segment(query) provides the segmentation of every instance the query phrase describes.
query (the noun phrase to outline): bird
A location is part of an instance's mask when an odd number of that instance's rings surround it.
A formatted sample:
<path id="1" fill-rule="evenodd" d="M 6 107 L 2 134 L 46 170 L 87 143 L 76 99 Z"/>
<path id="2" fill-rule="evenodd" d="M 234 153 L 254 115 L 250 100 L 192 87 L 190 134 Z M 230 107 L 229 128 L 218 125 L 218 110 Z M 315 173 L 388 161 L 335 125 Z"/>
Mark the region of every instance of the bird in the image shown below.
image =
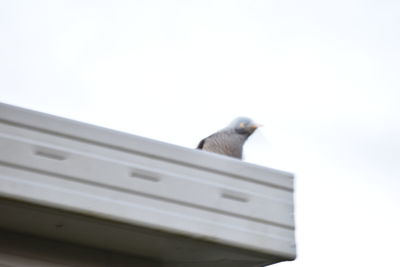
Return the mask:
<path id="1" fill-rule="evenodd" d="M 197 149 L 216 153 L 228 156 L 239 159 L 242 159 L 243 150 L 243 146 L 246 141 L 253 133 L 256 129 L 262 126 L 262 125 L 254 123 L 250 118 L 244 117 L 238 117 L 231 122 L 228 126 L 217 132 L 201 140 L 198 145 Z"/>

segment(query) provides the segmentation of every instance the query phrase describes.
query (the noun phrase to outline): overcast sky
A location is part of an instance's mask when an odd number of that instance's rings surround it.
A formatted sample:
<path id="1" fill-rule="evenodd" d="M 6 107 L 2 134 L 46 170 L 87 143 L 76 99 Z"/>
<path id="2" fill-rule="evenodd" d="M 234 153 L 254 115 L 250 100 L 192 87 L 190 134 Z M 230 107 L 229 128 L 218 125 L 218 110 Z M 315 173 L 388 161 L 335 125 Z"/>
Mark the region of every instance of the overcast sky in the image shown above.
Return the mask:
<path id="1" fill-rule="evenodd" d="M 225 126 L 238 115 L 249 116 L 265 126 L 251 137 L 245 148 L 245 161 L 296 173 L 296 210 L 298 257 L 296 261 L 275 265 L 281 267 L 400 266 L 400 137 L 400 2 L 381 0 L 345 1 L 219 0 L 179 1 L 164 0 L 132 1 L 13 1 L 0 0 L 0 101 L 187 147 L 195 147 L 200 139 Z"/>

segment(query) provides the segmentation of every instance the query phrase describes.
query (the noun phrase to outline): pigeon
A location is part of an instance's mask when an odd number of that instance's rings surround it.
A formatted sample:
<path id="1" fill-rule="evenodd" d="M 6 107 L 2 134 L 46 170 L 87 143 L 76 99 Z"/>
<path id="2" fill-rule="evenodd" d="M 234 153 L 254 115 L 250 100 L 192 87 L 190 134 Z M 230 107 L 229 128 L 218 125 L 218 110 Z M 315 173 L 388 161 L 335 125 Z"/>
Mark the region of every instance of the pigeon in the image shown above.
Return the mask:
<path id="1" fill-rule="evenodd" d="M 197 147 L 197 149 L 203 150 L 220 154 L 240 159 L 242 159 L 243 146 L 248 137 L 261 125 L 254 123 L 251 119 L 244 117 L 239 117 L 232 121 L 228 126 L 221 130 L 201 140 Z"/>

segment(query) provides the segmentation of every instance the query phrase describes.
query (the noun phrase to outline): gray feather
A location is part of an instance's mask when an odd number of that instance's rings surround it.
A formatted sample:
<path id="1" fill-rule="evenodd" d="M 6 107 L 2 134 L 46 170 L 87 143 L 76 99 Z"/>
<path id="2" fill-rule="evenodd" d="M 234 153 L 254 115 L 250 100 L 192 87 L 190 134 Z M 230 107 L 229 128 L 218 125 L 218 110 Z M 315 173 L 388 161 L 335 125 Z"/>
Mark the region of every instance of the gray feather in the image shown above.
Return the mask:
<path id="1" fill-rule="evenodd" d="M 254 131 L 257 127 L 250 119 L 246 118 L 238 118 L 233 121 L 229 126 L 201 140 L 197 147 L 199 149 L 207 151 L 225 155 L 237 158 L 242 159 L 243 150 L 243 146 L 247 139 Z"/>

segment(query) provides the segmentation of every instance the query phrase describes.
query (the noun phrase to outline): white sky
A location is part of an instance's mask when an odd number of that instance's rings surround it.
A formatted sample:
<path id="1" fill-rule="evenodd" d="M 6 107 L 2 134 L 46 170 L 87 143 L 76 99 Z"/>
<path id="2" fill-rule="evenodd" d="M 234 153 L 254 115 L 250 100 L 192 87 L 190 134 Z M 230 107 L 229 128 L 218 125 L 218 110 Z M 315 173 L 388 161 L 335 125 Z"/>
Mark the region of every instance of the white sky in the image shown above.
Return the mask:
<path id="1" fill-rule="evenodd" d="M 245 147 L 246 161 L 294 172 L 296 176 L 296 211 L 298 246 L 298 260 L 277 265 L 286 267 L 377 266 L 400 267 L 400 207 L 400 107 L 400 1 L 366 1 L 288 1 L 276 0 L 254 1 L 250 0 L 148 1 L 2 1 L 0 6 L 0 101 L 188 147 L 195 147 L 200 139 L 223 127 L 238 115 L 249 116 L 266 126 L 261 131 L 257 131 Z"/>

